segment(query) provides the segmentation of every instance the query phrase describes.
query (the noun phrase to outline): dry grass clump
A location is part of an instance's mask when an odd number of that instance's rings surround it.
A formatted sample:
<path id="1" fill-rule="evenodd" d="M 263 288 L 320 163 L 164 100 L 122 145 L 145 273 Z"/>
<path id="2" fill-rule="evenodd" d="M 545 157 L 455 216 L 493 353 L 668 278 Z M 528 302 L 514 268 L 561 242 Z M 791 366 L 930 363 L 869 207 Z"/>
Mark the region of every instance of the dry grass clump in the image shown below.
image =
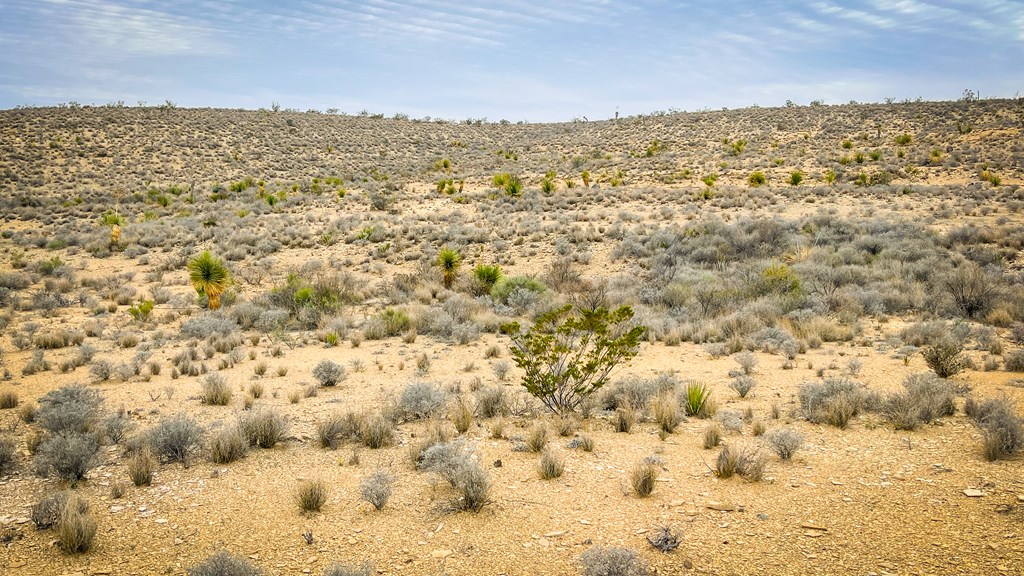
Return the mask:
<path id="1" fill-rule="evenodd" d="M 231 426 L 222 429 L 214 436 L 210 443 L 210 458 L 212 462 L 219 464 L 225 464 L 236 461 L 246 455 L 248 448 L 248 444 L 246 439 L 238 426 Z"/>
<path id="2" fill-rule="evenodd" d="M 763 435 L 764 440 L 771 450 L 777 454 L 781 460 L 790 460 L 803 444 L 805 438 L 798 431 L 788 428 L 778 428 L 770 431 Z"/>
<path id="3" fill-rule="evenodd" d="M 365 501 L 373 505 L 376 510 L 381 510 L 386 504 L 391 496 L 396 476 L 383 470 L 379 470 L 363 479 L 360 484 L 360 500 Z"/>
<path id="4" fill-rule="evenodd" d="M 335 449 L 346 441 L 360 439 L 361 419 L 356 413 L 350 411 L 343 414 L 335 413 L 318 422 L 316 426 L 318 440 L 322 448 Z"/>
<path id="5" fill-rule="evenodd" d="M 807 383 L 801 386 L 798 396 L 802 413 L 809 421 L 817 423 L 826 423 L 841 428 L 846 428 L 850 420 L 861 412 L 865 404 L 867 395 L 863 386 L 846 378 L 831 378 L 819 383 Z"/>
<path id="6" fill-rule="evenodd" d="M 753 482 L 760 481 L 763 477 L 765 466 L 765 460 L 755 448 L 749 447 L 734 449 L 725 444 L 720 452 L 716 461 L 714 472 L 719 478 L 729 478 L 734 475 L 738 475 L 747 480 Z"/>
<path id="7" fill-rule="evenodd" d="M 244 557 L 231 554 L 225 551 L 220 551 L 207 558 L 202 562 L 186 570 L 188 576 L 259 576 L 263 573 Z"/>
<path id="8" fill-rule="evenodd" d="M 525 440 L 525 446 L 530 452 L 539 453 L 545 448 L 549 440 L 549 431 L 546 425 L 542 423 L 536 423 L 529 431 Z"/>
<path id="9" fill-rule="evenodd" d="M 285 439 L 289 427 L 287 419 L 283 415 L 272 409 L 266 409 L 255 413 L 246 414 L 240 421 L 240 431 L 250 446 L 256 446 L 266 449 L 272 448 Z"/>
<path id="10" fill-rule="evenodd" d="M 593 452 L 594 446 L 593 438 L 588 434 L 580 434 L 568 442 L 567 447 L 569 449 L 579 449 L 585 452 Z"/>
<path id="11" fill-rule="evenodd" d="M 12 409 L 17 407 L 19 403 L 19 398 L 17 393 L 11 390 L 0 392 L 0 409 Z"/>
<path id="12" fill-rule="evenodd" d="M 910 375 L 903 380 L 904 391 L 888 396 L 883 403 L 882 410 L 886 417 L 899 430 L 913 430 L 923 424 L 931 423 L 938 417 L 955 414 L 955 392 L 949 381 L 941 379 L 931 374 L 923 373 Z"/>
<path id="13" fill-rule="evenodd" d="M 69 491 L 64 491 L 49 495 L 34 505 L 31 512 L 31 518 L 37 529 L 55 528 L 59 547 L 64 551 L 72 554 L 88 552 L 91 548 L 97 529 L 97 522 L 90 512 L 88 502 L 83 498 Z"/>
<path id="14" fill-rule="evenodd" d="M 203 379 L 201 396 L 203 404 L 210 405 L 225 406 L 229 404 L 233 395 L 232 391 L 225 378 L 219 374 L 209 374 Z"/>
<path id="15" fill-rule="evenodd" d="M 474 449 L 461 440 L 433 445 L 424 452 L 420 465 L 420 469 L 434 473 L 447 482 L 456 493 L 458 497 L 449 504 L 452 509 L 477 512 L 490 502 L 490 495 L 492 484 L 488 473 L 481 465 Z"/>
<path id="16" fill-rule="evenodd" d="M 723 430 L 720 423 L 716 421 L 712 421 L 706 426 L 703 433 L 703 449 L 709 449 L 718 446 L 721 442 Z"/>
<path id="17" fill-rule="evenodd" d="M 134 452 L 127 460 L 127 468 L 129 477 L 135 486 L 149 486 L 152 482 L 153 476 L 158 466 L 158 462 L 151 448 L 147 445 L 143 445 L 140 449 Z"/>
<path id="18" fill-rule="evenodd" d="M 984 436 L 983 445 L 983 453 L 987 461 L 994 461 L 1009 457 L 1015 452 L 1024 448 L 1024 422 L 1015 412 L 1014 405 L 1007 399 L 992 398 L 979 403 L 969 397 L 965 405 L 965 412 L 982 430 Z"/>
<path id="19" fill-rule="evenodd" d="M 367 447 L 373 449 L 377 449 L 392 445 L 396 442 L 396 434 L 393 423 L 382 415 L 377 413 L 361 416 L 359 432 L 359 440 Z"/>
<path id="20" fill-rule="evenodd" d="M 647 576 L 648 569 L 646 564 L 636 551 L 627 548 L 594 546 L 586 550 L 580 557 L 584 576 Z"/>
<path id="21" fill-rule="evenodd" d="M 295 501 L 303 512 L 320 512 L 328 497 L 328 489 L 327 484 L 323 481 L 318 479 L 316 480 L 308 480 L 301 483 L 295 494 Z"/>
<path id="22" fill-rule="evenodd" d="M 655 488 L 658 475 L 658 469 L 655 464 L 647 459 L 646 459 L 633 468 L 630 475 L 630 481 L 634 494 L 641 498 L 645 498 L 651 495 Z"/>
<path id="23" fill-rule="evenodd" d="M 564 462 L 561 456 L 551 450 L 545 450 L 541 458 L 538 466 L 539 474 L 541 479 L 548 480 L 561 477 L 564 471 Z"/>
<path id="24" fill-rule="evenodd" d="M 679 401 L 677 396 L 673 391 L 666 390 L 657 396 L 652 403 L 653 417 L 658 423 L 661 430 L 667 433 L 672 433 L 683 420 Z"/>
<path id="25" fill-rule="evenodd" d="M 613 418 L 613 426 L 616 432 L 625 433 L 629 433 L 635 425 L 638 419 L 637 412 L 628 401 L 624 401 L 615 411 Z"/>
<path id="26" fill-rule="evenodd" d="M 465 434 L 472 424 L 474 412 L 472 400 L 466 396 L 459 396 L 454 401 L 451 410 L 450 418 L 456 429 L 459 434 Z"/>

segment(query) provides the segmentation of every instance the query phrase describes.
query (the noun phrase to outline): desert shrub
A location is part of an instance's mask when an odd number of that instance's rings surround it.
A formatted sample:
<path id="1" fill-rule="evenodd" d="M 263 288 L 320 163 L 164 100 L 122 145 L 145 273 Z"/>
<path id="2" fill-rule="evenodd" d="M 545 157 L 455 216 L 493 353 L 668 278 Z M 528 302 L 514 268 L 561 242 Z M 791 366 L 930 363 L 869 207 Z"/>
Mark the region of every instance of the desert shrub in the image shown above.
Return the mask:
<path id="1" fill-rule="evenodd" d="M 219 313 L 206 313 L 190 318 L 184 322 L 181 327 L 181 332 L 183 336 L 200 340 L 204 340 L 212 336 L 225 336 L 235 331 L 238 327 L 235 321 L 231 318 Z"/>
<path id="2" fill-rule="evenodd" d="M 130 416 L 123 410 L 110 415 L 102 421 L 101 429 L 103 437 L 115 444 L 119 444 L 124 438 L 127 433 L 133 429 L 135 425 Z"/>
<path id="3" fill-rule="evenodd" d="M 360 424 L 359 433 L 360 441 L 366 446 L 372 449 L 377 449 L 389 446 L 395 443 L 395 429 L 391 422 L 380 414 L 375 413 L 363 417 Z"/>
<path id="4" fill-rule="evenodd" d="M 219 374 L 214 373 L 208 375 L 203 379 L 201 397 L 203 404 L 212 405 L 225 406 L 229 404 L 233 394 L 231 388 L 224 377 Z"/>
<path id="5" fill-rule="evenodd" d="M 39 399 L 39 409 L 36 416 L 37 421 L 42 428 L 53 433 L 64 432 L 86 432 L 91 431 L 97 420 L 102 399 L 97 391 L 83 386 L 65 386 L 48 393 Z"/>
<path id="6" fill-rule="evenodd" d="M 5 471 L 15 463 L 16 457 L 16 448 L 14 439 L 5 434 L 0 436 L 0 474 L 4 473 Z"/>
<path id="7" fill-rule="evenodd" d="M 158 462 L 151 449 L 147 446 L 143 446 L 128 458 L 127 463 L 127 469 L 129 477 L 135 486 L 149 486 L 152 482 L 153 475 L 157 468 Z"/>
<path id="8" fill-rule="evenodd" d="M 399 408 L 404 417 L 411 419 L 421 419 L 430 417 L 439 411 L 444 405 L 446 401 L 445 393 L 434 383 L 426 382 L 416 382 L 408 385 L 403 389 L 399 399 Z"/>
<path id="9" fill-rule="evenodd" d="M 289 426 L 286 418 L 275 410 L 268 409 L 245 415 L 240 422 L 240 431 L 250 446 L 256 446 L 266 449 L 272 448 L 285 439 Z"/>
<path id="10" fill-rule="evenodd" d="M 496 301 L 508 305 L 510 296 L 517 291 L 524 291 L 539 295 L 547 291 L 547 286 L 541 281 L 535 278 L 527 276 L 514 276 L 510 277 L 502 277 L 493 285 L 490 291 L 491 297 Z"/>
<path id="11" fill-rule="evenodd" d="M 41 476 L 54 476 L 75 485 L 80 480 L 96 465 L 96 457 L 99 446 L 94 435 L 81 433 L 74 431 L 63 431 L 52 435 L 44 440 L 37 450 L 34 457 L 34 463 L 37 474 Z"/>
<path id="12" fill-rule="evenodd" d="M 359 566 L 344 564 L 334 564 L 326 568 L 323 573 L 323 576 L 372 576 L 376 573 L 372 562 L 367 562 Z"/>
<path id="13" fill-rule="evenodd" d="M 476 405 L 479 415 L 484 418 L 489 418 L 507 415 L 509 411 L 509 401 L 504 386 L 496 385 L 492 385 L 480 389 L 476 395 Z"/>
<path id="14" fill-rule="evenodd" d="M 696 382 L 689 382 L 684 389 L 682 399 L 684 410 L 687 416 L 694 416 L 700 418 L 706 418 L 710 416 L 709 406 L 710 402 L 711 389 L 706 383 Z"/>
<path id="15" fill-rule="evenodd" d="M 248 560 L 241 556 L 233 555 L 225 551 L 221 551 L 212 555 L 200 563 L 186 570 L 188 576 L 258 576 L 262 574 L 260 570 L 251 564 Z"/>
<path id="16" fill-rule="evenodd" d="M 616 432 L 625 433 L 630 433 L 632 429 L 635 425 L 638 419 L 637 411 L 628 403 L 624 403 L 615 410 L 613 418 L 613 427 Z"/>
<path id="17" fill-rule="evenodd" d="M 633 317 L 633 310 L 627 305 L 612 311 L 603 308 L 574 310 L 571 304 L 539 316 L 529 332 L 522 333 L 519 324 L 514 322 L 502 327 L 502 331 L 513 336 L 512 356 L 517 365 L 524 370 L 523 386 L 555 414 L 575 411 L 584 400 L 608 381 L 611 372 L 619 363 L 630 360 L 637 353 L 640 339 L 647 330 L 641 326 L 628 326 Z"/>
<path id="18" fill-rule="evenodd" d="M 982 317 L 989 312 L 1000 291 L 998 281 L 989 275 L 977 264 L 967 263 L 949 272 L 942 282 L 952 299 L 957 311 L 965 317 L 970 318 Z"/>
<path id="19" fill-rule="evenodd" d="M 488 294 L 493 287 L 503 276 L 499 265 L 489 265 L 480 263 L 473 269 L 473 276 L 475 281 L 477 293 Z"/>
<path id="20" fill-rule="evenodd" d="M 39 408 L 37 404 L 33 403 L 24 403 L 18 410 L 18 416 L 25 424 L 31 424 L 35 422 L 38 417 L 38 412 Z"/>
<path id="21" fill-rule="evenodd" d="M 191 458 L 202 449 L 205 435 L 205 431 L 199 423 L 184 414 L 177 414 L 162 420 L 146 432 L 146 442 L 160 461 L 165 463 L 180 462 L 187 466 Z"/>
<path id="22" fill-rule="evenodd" d="M 545 450 L 540 460 L 538 467 L 540 478 L 546 480 L 557 478 L 563 474 L 564 470 L 564 462 L 561 456 L 551 450 Z"/>
<path id="23" fill-rule="evenodd" d="M 409 443 L 408 452 L 410 459 L 415 467 L 421 467 L 424 455 L 427 450 L 436 445 L 450 442 L 453 436 L 451 429 L 442 422 L 433 422 L 428 428 L 426 432 L 418 435 L 416 441 Z"/>
<path id="24" fill-rule="evenodd" d="M 246 439 L 241 432 L 238 426 L 225 427 L 214 436 L 210 442 L 210 458 L 212 462 L 219 464 L 224 464 L 232 462 L 245 456 L 248 446 Z"/>
<path id="25" fill-rule="evenodd" d="M 945 338 L 940 341 L 923 349 L 922 354 L 928 366 L 941 378 L 949 378 L 960 372 L 967 366 L 961 354 L 963 346 L 951 338 Z"/>
<path id="26" fill-rule="evenodd" d="M 301 483 L 295 494 L 294 498 L 297 504 L 303 512 L 319 512 L 326 502 L 328 495 L 328 488 L 326 483 L 319 479 L 317 480 L 308 480 Z"/>
<path id="27" fill-rule="evenodd" d="M 32 506 L 30 517 L 37 529 L 42 530 L 51 528 L 57 524 L 70 502 L 83 513 L 88 511 L 88 503 L 70 491 L 61 491 L 49 495 Z"/>
<path id="28" fill-rule="evenodd" d="M 741 375 L 732 380 L 729 385 L 732 389 L 736 391 L 740 398 L 745 398 L 750 391 L 756 386 L 756 381 L 753 377 L 746 375 Z"/>
<path id="29" fill-rule="evenodd" d="M 90 550 L 98 527 L 95 518 L 90 514 L 87 501 L 75 495 L 70 495 L 67 499 L 54 526 L 60 547 L 64 552 L 72 554 L 83 553 Z"/>
<path id="30" fill-rule="evenodd" d="M 763 435 L 764 440 L 771 450 L 783 460 L 790 460 L 803 444 L 804 438 L 802 434 L 795 430 L 787 428 L 778 428 L 770 431 Z"/>
<path id="31" fill-rule="evenodd" d="M 955 414 L 954 390 L 952 385 L 947 381 L 939 378 L 932 374 L 923 373 L 909 376 L 903 380 L 904 391 L 891 395 L 885 399 L 882 409 L 888 420 L 894 424 L 897 429 L 908 430 L 916 429 L 920 424 L 930 423 L 938 417 Z"/>
<path id="32" fill-rule="evenodd" d="M 757 364 L 757 358 L 749 351 L 743 351 L 734 355 L 733 358 L 739 366 L 743 374 L 748 376 L 752 374 Z"/>
<path id="33" fill-rule="evenodd" d="M 845 428 L 851 418 L 859 414 L 865 403 L 866 393 L 862 385 L 844 378 L 831 378 L 819 383 L 806 383 L 801 386 L 798 397 L 803 415 L 811 422 L 820 423 L 824 422 L 840 428 Z"/>
<path id="34" fill-rule="evenodd" d="M 525 445 L 530 452 L 536 453 L 542 451 L 549 441 L 549 431 L 546 425 L 541 422 L 537 422 L 529 431 L 526 436 Z"/>
<path id="35" fill-rule="evenodd" d="M 463 434 L 467 432 L 473 422 L 474 408 L 472 402 L 467 396 L 459 396 L 453 403 L 451 410 L 450 418 L 456 429 L 459 434 Z"/>
<path id="36" fill-rule="evenodd" d="M 721 442 L 723 430 L 721 425 L 718 421 L 713 421 L 706 426 L 703 433 L 703 449 L 709 449 L 718 446 Z"/>
<path id="37" fill-rule="evenodd" d="M 335 413 L 318 422 L 316 427 L 318 440 L 322 448 L 335 449 L 344 442 L 350 440 L 358 440 L 360 436 L 360 419 L 354 412 L 348 412 L 344 414 Z"/>
<path id="38" fill-rule="evenodd" d="M 374 506 L 376 510 L 381 510 L 389 500 L 393 490 L 393 485 L 396 478 L 394 475 L 382 470 L 379 470 L 363 479 L 360 484 L 360 499 L 369 503 Z"/>
<path id="39" fill-rule="evenodd" d="M 425 451 L 420 468 L 436 474 L 448 482 L 458 495 L 458 499 L 451 504 L 456 509 L 477 512 L 490 501 L 491 480 L 485 469 L 481 466 L 472 448 L 459 441 L 434 445 Z"/>
<path id="40" fill-rule="evenodd" d="M 345 379 L 346 375 L 346 371 L 344 366 L 327 359 L 320 361 L 313 369 L 312 374 L 314 378 L 320 386 L 327 387 L 333 387 Z"/>
<path id="41" fill-rule="evenodd" d="M 13 391 L 8 390 L 6 391 L 0 392 L 0 409 L 12 409 L 17 407 L 19 403 L 19 398 L 17 393 Z"/>
<path id="42" fill-rule="evenodd" d="M 580 449 L 586 452 L 593 452 L 594 446 L 594 442 L 591 436 L 587 434 L 582 434 L 575 437 L 567 443 L 566 447 L 573 450 Z"/>
<path id="43" fill-rule="evenodd" d="M 979 403 L 970 398 L 965 406 L 965 411 L 978 425 L 982 430 L 984 435 L 983 452 L 987 460 L 993 461 L 1007 457 L 1024 447 L 1024 421 L 1015 414 L 1013 403 L 1005 399 L 992 398 Z"/>
<path id="44" fill-rule="evenodd" d="M 580 562 L 583 567 L 584 576 L 645 576 L 649 573 L 646 564 L 636 551 L 627 548 L 594 546 L 588 549 L 581 555 Z"/>
<path id="45" fill-rule="evenodd" d="M 654 463 L 647 458 L 633 468 L 630 475 L 630 480 L 633 491 L 638 497 L 643 498 L 650 496 L 653 492 L 656 486 L 658 470 Z"/>
<path id="46" fill-rule="evenodd" d="M 653 416 L 663 431 L 669 433 L 673 432 L 683 419 L 680 409 L 680 405 L 678 396 L 670 390 L 666 390 L 656 397 L 652 405 Z"/>
<path id="47" fill-rule="evenodd" d="M 1015 372 L 1024 372 L 1024 350 L 1015 350 L 1006 356 L 1004 360 L 1004 367 L 1006 371 Z"/>

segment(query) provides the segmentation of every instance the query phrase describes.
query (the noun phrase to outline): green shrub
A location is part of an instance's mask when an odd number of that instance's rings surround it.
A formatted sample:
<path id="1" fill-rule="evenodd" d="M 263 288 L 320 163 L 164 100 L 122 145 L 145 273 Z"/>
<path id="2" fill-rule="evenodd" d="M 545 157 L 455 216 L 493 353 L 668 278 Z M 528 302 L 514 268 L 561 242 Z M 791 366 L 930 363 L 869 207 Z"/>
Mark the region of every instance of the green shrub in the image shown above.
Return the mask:
<path id="1" fill-rule="evenodd" d="M 949 378 L 960 372 L 967 366 L 961 354 L 963 346 L 951 338 L 944 338 L 943 340 L 923 349 L 922 354 L 928 366 L 941 378 Z"/>
<path id="2" fill-rule="evenodd" d="M 692 416 L 700 418 L 705 418 L 710 416 L 708 408 L 711 392 L 710 387 L 705 383 L 695 381 L 687 383 L 682 400 L 684 410 L 687 416 Z"/>
<path id="3" fill-rule="evenodd" d="M 502 279 L 502 273 L 499 265 L 478 264 L 473 271 L 474 278 L 477 284 L 480 288 L 481 292 L 487 293 Z"/>
<path id="4" fill-rule="evenodd" d="M 517 290 L 526 290 L 538 294 L 542 294 L 547 291 L 547 286 L 542 282 L 535 278 L 527 276 L 515 276 L 511 277 L 501 277 L 493 286 L 490 291 L 490 294 L 493 299 L 506 305 L 511 294 Z"/>
<path id="5" fill-rule="evenodd" d="M 633 317 L 633 310 L 626 305 L 611 312 L 604 308 L 574 310 L 571 304 L 539 316 L 531 329 L 523 334 L 517 322 L 502 326 L 502 331 L 512 335 L 513 345 L 511 351 L 513 359 L 524 371 L 523 386 L 550 410 L 558 414 L 575 411 L 583 401 L 607 382 L 612 369 L 620 363 L 629 360 L 638 352 L 640 339 L 647 330 L 642 326 L 628 326 Z"/>
<path id="6" fill-rule="evenodd" d="M 750 174 L 748 178 L 748 182 L 751 187 L 758 187 L 767 183 L 767 179 L 764 173 L 760 171 L 755 171 Z"/>

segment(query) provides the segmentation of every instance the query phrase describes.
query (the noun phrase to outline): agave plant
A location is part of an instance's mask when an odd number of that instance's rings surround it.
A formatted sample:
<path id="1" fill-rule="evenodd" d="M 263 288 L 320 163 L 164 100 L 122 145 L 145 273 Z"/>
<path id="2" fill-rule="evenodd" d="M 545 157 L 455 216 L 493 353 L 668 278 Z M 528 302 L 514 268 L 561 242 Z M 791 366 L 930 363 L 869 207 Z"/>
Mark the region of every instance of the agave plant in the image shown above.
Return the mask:
<path id="1" fill-rule="evenodd" d="M 211 311 L 219 308 L 221 304 L 220 298 L 222 294 L 230 285 L 231 281 L 229 272 L 221 260 L 212 256 L 209 251 L 205 251 L 199 256 L 189 261 L 187 268 L 190 274 L 190 282 L 200 296 L 206 295 Z"/>

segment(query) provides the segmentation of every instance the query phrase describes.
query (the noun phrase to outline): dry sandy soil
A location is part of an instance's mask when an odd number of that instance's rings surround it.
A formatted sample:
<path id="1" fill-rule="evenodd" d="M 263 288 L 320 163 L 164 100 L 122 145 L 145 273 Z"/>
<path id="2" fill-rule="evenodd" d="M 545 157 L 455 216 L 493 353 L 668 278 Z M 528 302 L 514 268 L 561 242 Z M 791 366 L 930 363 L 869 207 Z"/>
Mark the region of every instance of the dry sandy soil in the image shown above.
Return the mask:
<path id="1" fill-rule="evenodd" d="M 228 464 L 214 464 L 201 453 L 189 464 L 161 464 L 150 486 L 130 485 L 124 444 L 103 443 L 94 466 L 73 490 L 87 499 L 99 527 L 90 552 L 64 554 L 52 530 L 37 530 L 29 518 L 33 504 L 66 484 L 35 473 L 29 442 L 40 426 L 22 422 L 16 409 L 0 410 L 0 425 L 16 446 L 14 462 L 0 473 L 1 574 L 180 574 L 220 549 L 245 557 L 268 574 L 320 574 L 330 564 L 372 561 L 378 574 L 579 574 L 582 551 L 596 544 L 634 548 L 657 574 L 1024 574 L 1024 474 L 1020 452 L 989 463 L 982 452 L 984 430 L 962 410 L 968 397 L 1024 403 L 1021 375 L 1007 361 L 1021 347 L 1024 150 L 1020 101 L 984 101 L 703 112 L 562 125 L 471 125 L 294 113 L 141 109 L 31 109 L 0 112 L 2 325 L 0 392 L 13 391 L 23 406 L 64 385 L 83 384 L 102 393 L 105 414 L 125 408 L 137 437 L 169 415 L 186 413 L 213 435 L 254 411 L 275 410 L 290 422 L 285 441 Z M 597 410 L 566 437 L 557 436 L 558 421 L 524 393 L 500 321 L 529 318 L 597 285 L 606 281 L 606 303 L 633 305 L 649 333 L 635 358 L 615 370 L 612 381 L 668 379 L 708 382 L 718 415 L 690 418 L 663 436 L 649 409 L 629 434 L 614 431 L 614 412 Z M 408 449 L 439 421 L 452 429 L 447 405 L 428 420 L 396 418 L 397 442 L 377 450 L 351 442 L 331 451 L 318 443 L 316 424 L 335 412 L 392 412 L 411 382 L 433 382 L 452 399 L 502 387 L 516 400 L 505 416 L 475 419 L 465 434 L 494 485 L 480 512 L 451 512 L 448 485 L 412 464 Z M 802 384 L 846 377 L 885 397 L 901 390 L 904 377 L 930 370 L 919 350 L 954 332 L 970 365 L 954 377 L 956 414 L 898 431 L 882 411 L 863 410 L 845 429 L 807 420 L 797 397 Z M 232 319 L 239 340 L 225 353 L 181 332 L 183 324 L 214 314 L 197 299 L 184 264 L 205 249 L 225 259 L 236 280 L 219 315 Z M 293 311 L 284 324 L 267 329 L 239 320 L 244 305 L 270 311 L 289 274 L 308 283 L 343 274 L 346 302 L 325 312 Z M 715 476 L 719 448 L 702 447 L 708 423 L 739 416 L 739 428 L 724 431 L 723 445 L 758 448 L 767 465 L 761 481 Z M 505 276 L 532 275 L 550 285 L 543 295 L 497 303 L 473 286 L 473 265 L 499 263 Z M 979 269 L 996 288 L 980 314 L 959 310 L 944 281 L 959 271 Z M 235 394 L 226 407 L 201 403 L 203 375 L 178 374 L 174 358 L 194 347 L 206 371 L 223 375 Z M 537 454 L 513 449 L 538 421 L 551 429 L 550 448 L 565 460 L 561 478 L 540 480 Z M 806 440 L 791 461 L 780 460 L 754 433 L 754 424 L 797 430 Z M 380 511 L 359 499 L 361 479 L 382 468 L 396 475 L 394 495 Z M 458 247 L 465 258 L 456 286 L 445 290 L 432 261 L 441 246 Z M 323 479 L 330 491 L 321 513 L 304 513 L 294 501 L 297 488 L 307 479 Z M 418 334 L 374 337 L 375 323 L 386 308 L 405 310 Z M 653 495 L 640 499 L 629 486 L 632 468 L 655 455 L 659 476 Z M 756 388 L 744 399 L 729 387 L 742 349 L 753 351 Z M 751 291 L 770 266 L 790 269 L 802 284 L 798 289 Z M 341 384 L 305 395 L 323 358 L 347 367 Z M 720 234 L 713 259 L 694 250 L 668 263 L 658 258 L 677 245 Z M 526 192 L 512 199 L 490 182 L 499 171 L 522 176 Z M 662 554 L 646 541 L 664 526 L 680 535 L 679 548 Z M 38 335 L 81 332 L 81 343 L 42 350 Z M 698 288 L 709 283 L 723 288 L 717 309 L 701 313 Z M 777 327 L 793 340 L 792 358 L 757 335 Z M 123 218 L 116 246 L 100 219 L 108 211 Z M 847 270 L 858 279 L 827 290 L 829 269 Z M 149 321 L 133 320 L 128 307 L 155 299 Z M 593 453 L 566 447 L 581 433 L 594 439 Z M 436 182 L 465 180 L 461 192 L 437 192 Z M 228 185 L 248 176 L 265 183 L 234 191 Z M 747 184 L 757 169 L 768 176 L 764 187 Z M 113 368 L 108 379 L 92 369 L 100 360 Z M 42 353 L 50 369 L 26 370 Z M 84 344 L 93 350 L 88 361 L 74 363 Z M 558 187 L 540 191 L 549 169 Z M 246 399 L 253 383 L 264 387 L 262 397 Z"/>

